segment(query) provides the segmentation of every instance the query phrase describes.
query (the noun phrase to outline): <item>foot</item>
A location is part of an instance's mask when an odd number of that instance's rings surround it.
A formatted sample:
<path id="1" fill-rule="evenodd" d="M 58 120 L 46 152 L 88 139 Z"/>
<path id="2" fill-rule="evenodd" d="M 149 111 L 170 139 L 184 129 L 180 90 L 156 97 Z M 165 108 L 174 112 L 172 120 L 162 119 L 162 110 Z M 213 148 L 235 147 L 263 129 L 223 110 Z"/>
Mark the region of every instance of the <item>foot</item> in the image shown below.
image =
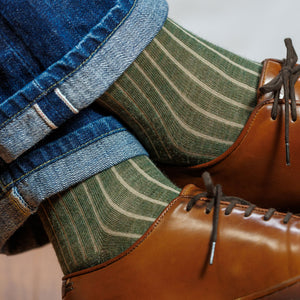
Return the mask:
<path id="1" fill-rule="evenodd" d="M 279 213 L 272 209 L 268 210 L 258 208 L 241 199 L 224 196 L 220 185 L 214 187 L 206 173 L 206 184 L 208 191 L 204 192 L 193 185 L 186 186 L 178 197 L 172 201 L 142 237 L 127 250 L 116 257 L 100 265 L 66 276 L 63 280 L 63 299 L 79 299 L 84 300 L 103 299 L 223 299 L 278 299 L 296 299 L 300 292 L 300 260 L 299 256 L 300 242 L 299 217 L 288 214 Z"/>
<path id="2" fill-rule="evenodd" d="M 179 195 L 180 190 L 165 177 L 146 156 L 137 156 L 113 166 L 86 180 L 44 201 L 39 212 L 50 241 L 53 245 L 63 272 L 67 274 L 87 268 L 104 262 L 120 254 L 132 245 L 135 241 L 141 237 L 170 202 Z"/>
<path id="3" fill-rule="evenodd" d="M 283 77 L 276 77 L 280 72 L 291 87 L 297 79 L 299 66 L 295 66 L 297 57 L 288 39 L 288 58 L 281 63 L 267 60 L 263 69 L 260 65 L 242 58 L 192 35 L 169 19 L 161 31 L 133 64 L 97 102 L 107 107 L 129 125 L 149 152 L 152 159 L 164 166 L 164 170 L 175 183 L 181 187 L 189 183 L 199 184 L 199 177 L 207 169 L 216 180 L 225 186 L 225 193 L 248 199 L 263 207 L 272 206 L 285 211 L 289 209 L 300 213 L 300 192 L 298 187 L 300 163 L 298 144 L 299 122 L 296 118 L 299 105 L 300 84 L 296 84 L 296 101 L 292 101 L 291 116 L 282 98 L 277 104 L 274 94 L 279 95 Z M 276 76 L 275 81 L 259 91 L 257 100 L 257 90 Z M 287 100 L 293 96 L 286 91 Z M 293 75 L 289 81 L 289 74 Z"/>
<path id="4" fill-rule="evenodd" d="M 300 212 L 300 197 L 299 180 L 300 158 L 298 154 L 300 150 L 300 144 L 298 140 L 300 129 L 299 115 L 300 107 L 300 80 L 298 79 L 300 66 L 295 65 L 297 57 L 291 57 L 289 53 L 295 53 L 289 40 L 288 58 L 283 61 L 265 60 L 259 86 L 258 101 L 257 105 L 236 142 L 223 154 L 210 162 L 190 167 L 174 167 L 164 166 L 164 171 L 178 186 L 182 187 L 188 183 L 199 184 L 201 175 L 205 171 L 209 171 L 215 181 L 220 182 L 224 187 L 224 193 L 244 198 L 262 207 L 273 207 L 285 211 Z M 291 88 L 286 91 L 286 95 L 279 93 L 283 83 L 282 75 L 288 73 L 286 87 L 290 84 Z M 286 65 L 285 61 L 291 61 L 291 66 Z M 291 102 L 283 100 L 292 98 Z"/>

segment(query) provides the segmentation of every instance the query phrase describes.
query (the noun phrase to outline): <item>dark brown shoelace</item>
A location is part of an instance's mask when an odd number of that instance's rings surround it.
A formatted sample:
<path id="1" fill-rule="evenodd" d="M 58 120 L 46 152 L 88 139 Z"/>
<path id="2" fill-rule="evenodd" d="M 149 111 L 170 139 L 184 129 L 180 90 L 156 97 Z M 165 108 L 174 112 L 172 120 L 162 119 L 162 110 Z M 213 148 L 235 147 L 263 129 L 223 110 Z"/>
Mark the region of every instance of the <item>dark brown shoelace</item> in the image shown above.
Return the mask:
<path id="1" fill-rule="evenodd" d="M 300 75 L 300 65 L 296 65 L 298 58 L 290 38 L 284 40 L 287 50 L 287 58 L 282 60 L 282 68 L 277 76 L 268 83 L 261 87 L 260 88 L 260 92 L 264 94 L 271 92 L 275 93 L 274 94 L 274 101 L 271 114 L 272 119 L 275 120 L 278 114 L 278 106 L 281 88 L 283 87 L 284 92 L 285 114 L 285 137 L 286 159 L 286 164 L 290 166 L 290 157 L 289 134 L 289 99 L 291 104 L 291 116 L 293 121 L 297 121 L 297 116 L 295 94 L 295 84 Z"/>
<path id="2" fill-rule="evenodd" d="M 229 202 L 229 204 L 225 210 L 225 215 L 229 215 L 232 211 L 236 204 L 246 205 L 248 207 L 245 211 L 244 217 L 249 217 L 257 205 L 255 205 L 243 199 L 231 196 L 226 196 L 223 194 L 221 185 L 218 184 L 214 186 L 210 175 L 207 171 L 202 174 L 202 178 L 205 184 L 206 192 L 200 193 L 191 198 L 191 199 L 187 205 L 186 210 L 189 212 L 200 198 L 206 198 L 210 199 L 206 207 L 206 213 L 209 214 L 214 207 L 213 224 L 211 238 L 211 242 L 210 263 L 212 266 L 213 262 L 214 256 L 217 238 L 218 225 L 220 206 L 221 201 Z M 274 208 L 270 208 L 264 215 L 264 220 L 267 221 L 272 217 L 276 210 Z M 287 224 L 291 218 L 293 214 L 288 212 L 283 219 L 283 223 Z"/>

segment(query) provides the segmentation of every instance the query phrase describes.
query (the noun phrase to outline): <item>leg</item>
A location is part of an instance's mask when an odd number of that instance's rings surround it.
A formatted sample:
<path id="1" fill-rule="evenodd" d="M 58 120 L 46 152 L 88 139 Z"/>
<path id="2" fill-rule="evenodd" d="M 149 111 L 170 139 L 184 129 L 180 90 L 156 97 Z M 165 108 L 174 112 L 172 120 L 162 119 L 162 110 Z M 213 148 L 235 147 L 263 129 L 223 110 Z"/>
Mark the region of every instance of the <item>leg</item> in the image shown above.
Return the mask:
<path id="1" fill-rule="evenodd" d="M 159 33 L 133 64 L 126 71 L 96 102 L 110 109 L 132 128 L 149 152 L 152 158 L 161 163 L 184 165 L 199 164 L 213 159 L 225 152 L 234 142 L 240 133 L 256 104 L 256 95 L 261 65 L 238 56 L 193 35 L 172 21 L 168 19 Z"/>

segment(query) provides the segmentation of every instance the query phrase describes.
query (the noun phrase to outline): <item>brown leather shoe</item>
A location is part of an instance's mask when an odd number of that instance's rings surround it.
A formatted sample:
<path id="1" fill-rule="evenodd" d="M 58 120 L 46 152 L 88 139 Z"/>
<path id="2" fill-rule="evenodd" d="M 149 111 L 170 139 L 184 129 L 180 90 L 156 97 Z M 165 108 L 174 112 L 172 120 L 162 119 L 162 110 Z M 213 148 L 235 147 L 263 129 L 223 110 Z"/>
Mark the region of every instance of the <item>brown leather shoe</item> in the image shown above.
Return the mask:
<path id="1" fill-rule="evenodd" d="M 208 171 L 214 180 L 224 186 L 224 193 L 237 196 L 246 199 L 263 207 L 273 207 L 286 211 L 300 212 L 300 90 L 300 82 L 299 78 L 300 66 L 295 64 L 297 60 L 290 40 L 286 40 L 288 51 L 288 56 L 286 60 L 280 61 L 269 59 L 265 60 L 259 86 L 264 88 L 259 90 L 257 105 L 236 142 L 223 154 L 210 162 L 190 167 L 179 167 L 161 166 L 161 168 L 176 185 L 182 187 L 189 183 L 201 184 L 200 177 L 204 171 Z M 286 98 L 295 100 L 284 101 L 284 96 L 281 90 L 284 79 L 288 80 L 286 84 L 290 88 L 286 90 Z M 276 94 L 279 100 L 276 104 Z M 293 97 L 293 89 L 295 94 Z"/>
<path id="2" fill-rule="evenodd" d="M 206 183 L 209 192 L 205 193 L 194 185 L 189 185 L 184 188 L 179 197 L 173 200 L 149 229 L 132 247 L 115 258 L 100 265 L 63 277 L 63 300 L 134 299 L 231 299 L 300 299 L 300 217 L 269 210 L 257 208 L 239 199 L 223 196 L 220 185 L 213 187 L 207 176 Z M 217 242 L 213 248 L 213 242 Z"/>

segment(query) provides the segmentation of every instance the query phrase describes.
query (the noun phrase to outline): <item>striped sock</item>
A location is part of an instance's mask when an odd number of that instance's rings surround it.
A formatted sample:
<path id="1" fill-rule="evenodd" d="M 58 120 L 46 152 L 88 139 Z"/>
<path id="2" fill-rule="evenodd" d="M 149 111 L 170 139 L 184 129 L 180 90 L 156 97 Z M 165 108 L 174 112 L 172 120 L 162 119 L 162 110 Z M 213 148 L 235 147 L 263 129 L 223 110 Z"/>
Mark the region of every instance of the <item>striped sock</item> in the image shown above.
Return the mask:
<path id="1" fill-rule="evenodd" d="M 256 103 L 256 90 L 261 70 L 261 65 L 245 59 L 212 44 L 193 35 L 168 19 L 160 32 L 136 60 L 97 102 L 119 116 L 134 132 L 150 154 L 153 160 L 166 163 L 184 165 L 202 163 L 215 158 L 228 149 L 238 137 Z"/>
<path id="2" fill-rule="evenodd" d="M 146 156 L 140 156 L 121 163 L 94 176 L 82 183 L 70 188 L 66 191 L 44 201 L 41 206 L 39 213 L 49 238 L 53 245 L 64 273 L 66 274 L 99 264 L 116 256 L 132 245 L 138 238 L 142 236 L 163 210 L 179 193 L 179 189 L 172 184 L 155 166 Z"/>

